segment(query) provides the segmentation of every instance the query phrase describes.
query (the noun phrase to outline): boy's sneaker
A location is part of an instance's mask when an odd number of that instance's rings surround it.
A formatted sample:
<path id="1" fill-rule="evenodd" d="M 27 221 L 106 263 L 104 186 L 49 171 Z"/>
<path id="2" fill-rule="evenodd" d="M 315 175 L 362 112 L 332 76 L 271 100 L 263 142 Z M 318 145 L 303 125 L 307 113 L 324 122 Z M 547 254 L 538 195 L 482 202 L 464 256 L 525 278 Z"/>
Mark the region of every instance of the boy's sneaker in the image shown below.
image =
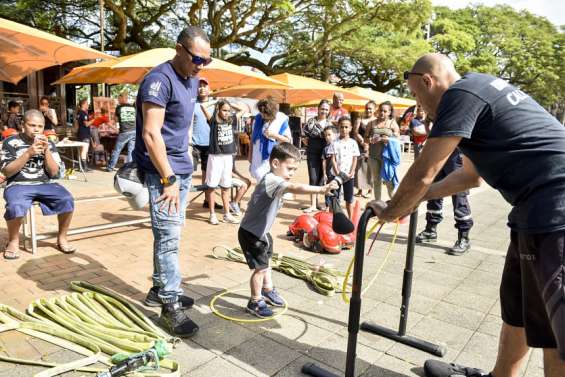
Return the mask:
<path id="1" fill-rule="evenodd" d="M 450 377 L 454 376 L 461 377 L 493 377 L 490 373 L 485 372 L 482 370 L 475 368 L 466 367 L 459 365 L 451 363 L 451 364 L 436 360 L 427 360 L 424 365 L 424 369 L 426 377 Z"/>
<path id="2" fill-rule="evenodd" d="M 234 217 L 230 215 L 224 215 L 223 217 L 223 221 L 226 223 L 235 224 L 239 224 L 240 221 Z"/>
<path id="3" fill-rule="evenodd" d="M 158 307 L 164 305 L 158 295 L 159 289 L 158 287 L 152 287 L 149 291 L 144 301 L 144 305 L 151 307 Z M 180 303 L 181 309 L 190 309 L 194 304 L 194 299 L 188 296 L 180 295 L 178 298 L 178 302 Z"/>
<path id="4" fill-rule="evenodd" d="M 230 202 L 229 205 L 229 207 L 232 213 L 236 216 L 240 216 L 241 214 L 241 210 L 238 204 L 234 202 Z"/>
<path id="5" fill-rule="evenodd" d="M 180 303 L 176 302 L 177 303 L 168 303 L 163 305 L 161 314 L 159 320 L 159 322 L 171 335 L 183 338 L 193 336 L 199 329 L 198 325 L 189 318 L 181 308 Z"/>
<path id="6" fill-rule="evenodd" d="M 267 318 L 273 316 L 273 312 L 267 305 L 264 299 L 256 302 L 250 299 L 246 308 L 246 311 L 260 318 Z"/>
<path id="7" fill-rule="evenodd" d="M 265 300 L 265 301 L 271 305 L 279 307 L 284 307 L 285 303 L 284 299 L 279 295 L 277 290 L 274 287 L 272 290 L 268 292 L 264 289 L 262 289 L 261 293 Z"/>
<path id="8" fill-rule="evenodd" d="M 215 214 L 211 214 L 208 221 L 209 221 L 210 224 L 214 225 L 218 225 L 219 223 L 219 222 Z"/>

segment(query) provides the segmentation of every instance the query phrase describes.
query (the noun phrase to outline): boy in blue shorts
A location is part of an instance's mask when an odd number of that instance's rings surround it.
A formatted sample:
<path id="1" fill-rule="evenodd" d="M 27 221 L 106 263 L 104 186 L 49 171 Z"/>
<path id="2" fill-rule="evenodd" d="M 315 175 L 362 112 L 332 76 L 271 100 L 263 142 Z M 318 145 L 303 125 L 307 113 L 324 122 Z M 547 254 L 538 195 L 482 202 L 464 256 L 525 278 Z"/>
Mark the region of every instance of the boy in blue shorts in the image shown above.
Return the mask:
<path id="1" fill-rule="evenodd" d="M 298 167 L 300 159 L 300 151 L 290 143 L 285 142 L 274 146 L 269 159 L 270 171 L 260 181 L 257 185 L 248 204 L 247 211 L 241 222 L 238 234 L 239 242 L 249 267 L 253 271 L 250 279 L 251 297 L 246 307 L 247 311 L 261 318 L 270 317 L 274 314 L 267 304 L 268 303 L 274 306 L 284 306 L 284 301 L 273 286 L 270 264 L 273 250 L 273 239 L 269 233 L 278 212 L 282 205 L 284 193 L 288 192 L 296 194 L 327 194 L 338 187 L 336 181 L 324 186 L 313 186 L 289 183 Z"/>

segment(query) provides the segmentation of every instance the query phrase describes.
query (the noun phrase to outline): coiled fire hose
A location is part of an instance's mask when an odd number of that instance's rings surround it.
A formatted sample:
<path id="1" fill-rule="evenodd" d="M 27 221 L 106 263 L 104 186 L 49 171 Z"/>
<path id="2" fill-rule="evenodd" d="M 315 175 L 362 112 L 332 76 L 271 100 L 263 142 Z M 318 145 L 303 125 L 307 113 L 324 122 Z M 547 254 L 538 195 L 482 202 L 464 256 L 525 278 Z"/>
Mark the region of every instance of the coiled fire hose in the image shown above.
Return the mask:
<path id="1" fill-rule="evenodd" d="M 119 354 L 126 358 L 130 353 L 141 353 L 161 342 L 169 343 L 169 347 L 177 341 L 154 324 L 131 303 L 112 290 L 79 281 L 72 281 L 71 287 L 76 293 L 48 299 L 39 299 L 30 304 L 25 314 L 4 305 L 0 305 L 0 331 L 14 329 L 40 338 L 90 357 L 87 364 L 77 363 L 69 369 L 68 365 L 18 359 L 0 356 L 0 360 L 22 364 L 44 366 L 53 368 L 39 373 L 35 377 L 45 377 L 54 376 L 69 370 L 76 370 L 92 372 L 99 372 L 104 370 L 99 368 L 84 368 L 84 366 L 99 361 L 107 365 L 112 365 L 111 361 L 100 353 L 112 356 Z M 171 359 L 164 359 L 159 362 L 160 367 L 170 370 L 170 372 L 147 371 L 132 374 L 132 376 L 160 376 L 175 377 L 180 376 L 178 364 Z M 45 334 L 49 335 L 47 340 Z"/>
<path id="2" fill-rule="evenodd" d="M 272 257 L 272 268 L 285 274 L 311 283 L 315 290 L 324 295 L 331 296 L 341 287 L 341 280 L 343 273 L 334 268 L 312 264 L 300 259 L 274 253 Z M 240 248 L 231 248 L 224 246 L 215 246 L 212 250 L 213 256 L 218 259 L 246 263 L 244 256 Z M 225 255 L 219 255 L 221 249 Z"/>

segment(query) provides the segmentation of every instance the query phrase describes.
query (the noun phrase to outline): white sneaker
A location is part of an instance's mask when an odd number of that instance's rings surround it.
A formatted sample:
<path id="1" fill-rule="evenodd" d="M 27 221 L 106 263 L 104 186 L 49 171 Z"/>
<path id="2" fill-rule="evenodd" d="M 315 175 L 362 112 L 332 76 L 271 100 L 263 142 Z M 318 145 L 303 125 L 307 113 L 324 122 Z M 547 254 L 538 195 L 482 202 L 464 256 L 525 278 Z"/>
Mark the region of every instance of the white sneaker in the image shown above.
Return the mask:
<path id="1" fill-rule="evenodd" d="M 219 222 L 215 214 L 211 214 L 208 221 L 209 221 L 210 224 L 214 225 L 218 225 L 219 223 Z"/>
<path id="2" fill-rule="evenodd" d="M 225 223 L 238 224 L 239 224 L 239 220 L 234 217 L 230 215 L 224 215 L 223 220 Z"/>

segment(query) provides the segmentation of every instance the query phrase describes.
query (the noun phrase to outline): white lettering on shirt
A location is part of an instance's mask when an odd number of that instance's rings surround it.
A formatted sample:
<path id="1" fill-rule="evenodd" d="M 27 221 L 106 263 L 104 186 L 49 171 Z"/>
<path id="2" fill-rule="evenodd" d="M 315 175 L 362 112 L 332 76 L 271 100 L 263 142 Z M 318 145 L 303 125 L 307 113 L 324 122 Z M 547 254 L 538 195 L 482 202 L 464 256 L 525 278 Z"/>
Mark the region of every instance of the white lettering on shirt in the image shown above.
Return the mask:
<path id="1" fill-rule="evenodd" d="M 489 84 L 499 91 L 502 91 L 506 86 L 507 88 L 508 84 L 505 80 L 498 78 L 496 79 Z"/>
<path id="2" fill-rule="evenodd" d="M 529 97 L 527 94 L 522 91 L 518 89 L 511 92 L 506 95 L 507 100 L 513 105 L 515 106 L 519 104 L 522 101 Z"/>
<path id="3" fill-rule="evenodd" d="M 158 97 L 159 91 L 161 86 L 161 82 L 157 81 L 151 83 L 149 89 L 148 94 L 149 96 Z"/>

